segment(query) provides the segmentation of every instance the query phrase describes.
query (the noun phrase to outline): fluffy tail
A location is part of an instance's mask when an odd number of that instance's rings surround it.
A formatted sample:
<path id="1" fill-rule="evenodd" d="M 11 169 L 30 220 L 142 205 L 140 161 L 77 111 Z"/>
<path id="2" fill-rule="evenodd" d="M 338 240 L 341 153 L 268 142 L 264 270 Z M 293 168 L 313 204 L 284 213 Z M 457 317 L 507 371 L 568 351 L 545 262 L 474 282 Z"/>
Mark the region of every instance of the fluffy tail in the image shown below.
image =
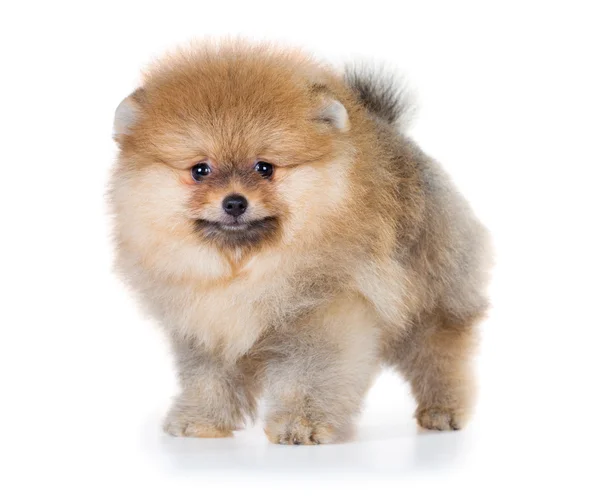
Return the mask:
<path id="1" fill-rule="evenodd" d="M 403 129 L 407 127 L 414 112 L 414 105 L 405 84 L 391 73 L 387 72 L 381 68 L 375 69 L 363 66 L 347 66 L 344 73 L 344 77 L 347 84 L 354 92 L 361 103 L 371 113 L 388 123 L 399 127 Z"/>

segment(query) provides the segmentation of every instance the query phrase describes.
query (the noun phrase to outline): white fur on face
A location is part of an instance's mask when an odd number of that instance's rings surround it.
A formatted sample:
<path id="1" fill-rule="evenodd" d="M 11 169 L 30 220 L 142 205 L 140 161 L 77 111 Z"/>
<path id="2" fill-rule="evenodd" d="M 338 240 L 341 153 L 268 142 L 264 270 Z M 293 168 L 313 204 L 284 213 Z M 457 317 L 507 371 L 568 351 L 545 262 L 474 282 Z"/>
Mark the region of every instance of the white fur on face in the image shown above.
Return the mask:
<path id="1" fill-rule="evenodd" d="M 283 227 L 284 237 L 284 243 L 289 244 L 301 233 L 303 238 L 307 238 L 307 232 L 318 232 L 321 220 L 332 216 L 343 202 L 348 193 L 348 162 L 344 157 L 326 165 L 307 165 L 296 167 L 290 170 L 280 182 L 278 189 L 286 204 L 291 207 L 289 219 Z M 327 190 L 320 189 L 319 186 L 328 186 Z"/>
<path id="2" fill-rule="evenodd" d="M 161 275 L 170 279 L 196 278 L 201 279 L 218 279 L 230 268 L 216 250 L 202 244 L 194 233 L 192 222 L 187 212 L 189 203 L 190 189 L 179 181 L 178 173 L 165 168 L 161 165 L 149 166 L 138 172 L 115 172 L 112 195 L 115 212 L 117 214 L 116 235 L 118 243 L 128 249 L 122 254 L 137 255 L 136 268 L 143 267 L 156 278 Z"/>

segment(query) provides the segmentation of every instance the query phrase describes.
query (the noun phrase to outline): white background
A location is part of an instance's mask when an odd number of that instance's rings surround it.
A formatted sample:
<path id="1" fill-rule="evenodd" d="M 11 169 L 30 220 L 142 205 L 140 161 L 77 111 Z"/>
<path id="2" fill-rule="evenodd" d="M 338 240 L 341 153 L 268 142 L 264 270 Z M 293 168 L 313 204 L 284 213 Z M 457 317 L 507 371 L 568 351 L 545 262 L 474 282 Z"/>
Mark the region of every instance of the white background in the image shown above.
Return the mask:
<path id="1" fill-rule="evenodd" d="M 241 490 L 245 495 L 294 497 L 356 494 L 456 498 L 536 498 L 549 493 L 576 498 L 598 498 L 599 403 L 598 238 L 600 47 L 598 2 L 344 2 L 172 1 L 158 5 L 152 2 L 5 2 L 0 12 L 0 169 L 1 265 L 0 284 L 0 496 L 4 498 L 170 498 L 215 495 Z M 160 421 L 176 388 L 173 371 L 161 333 L 139 313 L 126 290 L 111 273 L 111 254 L 104 191 L 115 148 L 111 139 L 112 113 L 121 99 L 135 88 L 141 67 L 165 49 L 195 36 L 237 34 L 296 43 L 336 61 L 362 57 L 388 61 L 406 75 L 419 96 L 420 112 L 410 132 L 427 152 L 442 161 L 494 236 L 497 253 L 491 315 L 484 325 L 479 365 L 481 393 L 477 414 L 466 431 L 445 434 L 419 432 L 411 416 L 414 406 L 406 385 L 394 375 L 386 373 L 371 391 L 355 442 L 322 447 L 285 447 L 268 444 L 259 424 L 227 440 L 184 440 L 161 435 Z"/>

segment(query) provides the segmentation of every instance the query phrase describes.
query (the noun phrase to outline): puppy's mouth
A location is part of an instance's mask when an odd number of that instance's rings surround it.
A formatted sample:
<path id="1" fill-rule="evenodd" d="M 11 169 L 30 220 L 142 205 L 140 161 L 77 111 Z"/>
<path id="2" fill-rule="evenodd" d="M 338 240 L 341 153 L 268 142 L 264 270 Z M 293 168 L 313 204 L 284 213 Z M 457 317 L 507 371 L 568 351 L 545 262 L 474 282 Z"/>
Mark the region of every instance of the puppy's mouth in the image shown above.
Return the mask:
<path id="1" fill-rule="evenodd" d="M 274 237 L 279 229 L 279 221 L 277 217 L 269 216 L 264 218 L 250 221 L 237 219 L 232 219 L 226 222 L 203 219 L 199 219 L 195 220 L 195 228 L 207 239 L 222 246 L 229 247 L 254 246 Z"/>

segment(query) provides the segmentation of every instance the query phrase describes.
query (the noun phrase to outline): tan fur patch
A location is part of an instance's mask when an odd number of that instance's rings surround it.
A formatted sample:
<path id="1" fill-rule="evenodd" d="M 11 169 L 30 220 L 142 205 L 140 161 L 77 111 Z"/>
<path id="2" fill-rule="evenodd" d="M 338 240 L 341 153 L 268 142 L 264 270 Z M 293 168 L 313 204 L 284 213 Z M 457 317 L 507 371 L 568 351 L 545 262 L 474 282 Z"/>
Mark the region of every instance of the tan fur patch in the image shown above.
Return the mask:
<path id="1" fill-rule="evenodd" d="M 167 432 L 175 436 L 184 437 L 207 438 L 216 438 L 233 437 L 233 432 L 229 430 L 225 430 L 196 423 L 190 423 L 182 427 L 178 428 L 171 426 L 167 428 Z"/>

